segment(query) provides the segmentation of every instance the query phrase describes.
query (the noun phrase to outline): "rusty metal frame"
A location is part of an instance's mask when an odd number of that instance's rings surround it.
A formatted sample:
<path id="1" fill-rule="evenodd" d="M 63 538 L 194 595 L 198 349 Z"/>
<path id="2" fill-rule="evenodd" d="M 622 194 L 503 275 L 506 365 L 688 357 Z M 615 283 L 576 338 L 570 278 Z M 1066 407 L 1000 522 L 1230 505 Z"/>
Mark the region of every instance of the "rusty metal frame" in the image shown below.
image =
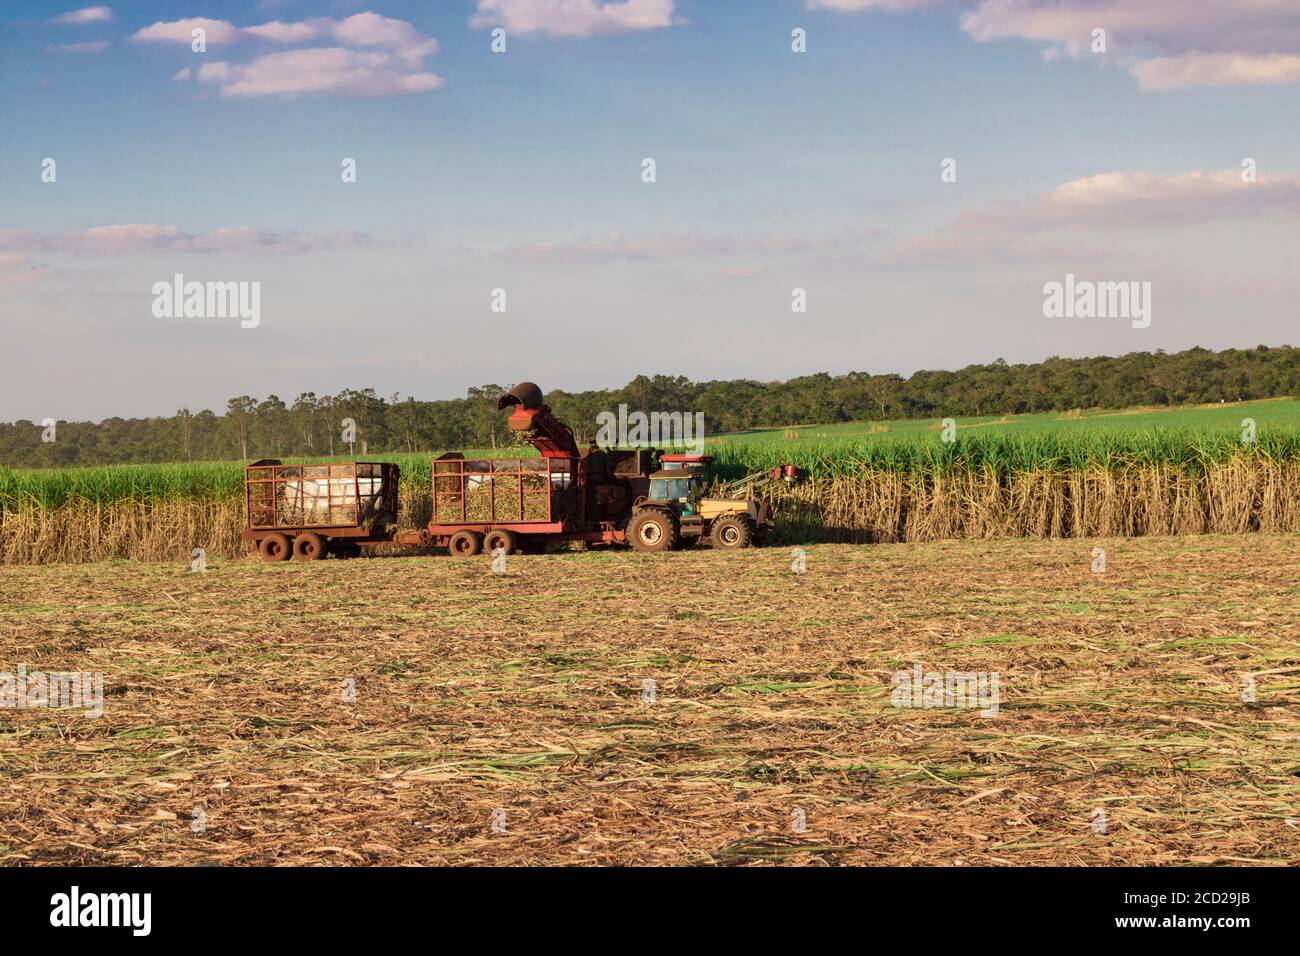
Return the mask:
<path id="1" fill-rule="evenodd" d="M 361 504 L 364 497 L 360 489 L 361 480 L 380 480 L 383 508 L 396 517 L 398 506 L 398 485 L 400 470 L 396 464 L 379 462 L 330 462 L 287 465 L 277 460 L 265 459 L 246 466 L 244 486 L 246 525 L 244 537 L 265 535 L 276 531 L 330 531 L 334 536 L 365 537 L 367 533 L 362 525 Z M 356 503 L 356 518 L 350 522 L 327 521 L 323 523 L 293 523 L 280 520 L 277 506 L 282 488 L 289 482 L 298 482 L 298 510 L 303 511 L 303 482 L 325 480 L 327 493 L 325 497 L 327 518 L 333 519 L 336 514 L 335 488 L 339 479 L 351 479 L 352 500 Z M 264 515 L 269 501 L 271 523 L 255 522 L 254 491 L 263 489 L 270 493 L 256 495 L 258 516 Z M 324 476 L 303 475 L 303 469 L 327 469 Z M 339 505 L 346 500 L 344 496 L 338 500 Z M 373 470 L 365 475 L 362 470 Z"/>
<path id="2" fill-rule="evenodd" d="M 485 529 L 492 528 L 557 533 L 564 529 L 563 517 L 555 513 L 556 476 L 566 476 L 564 488 L 579 487 L 579 459 L 544 457 L 539 458 L 484 459 L 442 458 L 433 460 L 430 491 L 432 502 L 430 532 L 437 535 L 444 529 L 464 526 Z M 488 483 L 488 515 L 484 518 L 469 518 L 467 511 L 467 483 L 476 479 Z M 526 477 L 545 479 L 545 518 L 526 518 L 525 499 L 535 500 L 542 495 L 535 491 L 526 491 Z M 513 478 L 517 489 L 508 496 L 513 507 L 503 509 L 508 497 L 497 493 L 497 478 Z M 446 508 L 451 502 L 459 502 L 459 508 Z M 449 482 L 451 487 L 440 486 L 439 482 Z"/>

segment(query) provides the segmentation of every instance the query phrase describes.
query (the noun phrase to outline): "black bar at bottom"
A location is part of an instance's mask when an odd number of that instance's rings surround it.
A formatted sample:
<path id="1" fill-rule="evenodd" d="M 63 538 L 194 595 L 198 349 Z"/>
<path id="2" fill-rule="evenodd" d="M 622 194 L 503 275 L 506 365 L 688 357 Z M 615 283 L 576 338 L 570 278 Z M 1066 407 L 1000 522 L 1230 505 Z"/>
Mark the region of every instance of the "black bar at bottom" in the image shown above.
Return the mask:
<path id="1" fill-rule="evenodd" d="M 1271 939 L 1293 927 L 1298 873 L 1284 868 L 1184 869 L 609 869 L 450 869 L 0 868 L 0 922 L 13 942 L 39 936 L 118 937 L 123 943 L 197 941 L 206 945 L 249 942 L 325 943 L 334 948 L 350 940 L 372 945 L 396 933 L 468 933 L 483 939 L 532 934 L 545 939 L 565 924 L 589 941 L 680 940 L 715 935 L 736 942 L 747 935 L 768 942 L 785 932 L 825 931 L 875 934 L 887 928 L 933 941 L 1085 940 L 1098 938 L 1177 939 L 1181 943 L 1194 936 L 1223 946 L 1243 942 L 1262 930 Z M 117 926 L 85 926 L 87 922 L 113 922 Z"/>

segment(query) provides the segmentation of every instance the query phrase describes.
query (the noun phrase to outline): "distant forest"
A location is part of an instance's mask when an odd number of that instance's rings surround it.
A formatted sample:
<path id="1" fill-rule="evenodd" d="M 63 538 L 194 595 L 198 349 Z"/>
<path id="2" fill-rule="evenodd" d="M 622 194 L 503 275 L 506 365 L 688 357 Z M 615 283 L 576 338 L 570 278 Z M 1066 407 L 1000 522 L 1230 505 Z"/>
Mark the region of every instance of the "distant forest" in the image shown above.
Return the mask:
<path id="1" fill-rule="evenodd" d="M 909 377 L 853 372 L 838 376 L 822 373 L 770 383 L 751 380 L 692 382 L 682 376 L 640 375 L 622 388 L 571 393 L 541 384 L 552 409 L 569 423 L 582 442 L 595 436 L 597 414 L 626 403 L 630 411 L 704 412 L 708 435 L 762 427 L 905 418 L 964 417 L 1083 409 L 1194 404 L 1300 395 L 1300 348 L 1260 346 L 1249 350 L 1158 352 L 1080 359 L 1050 358 L 1040 363 L 972 365 L 958 371 L 919 371 Z M 494 407 L 502 386 L 485 383 L 460 399 L 425 401 L 397 396 L 385 399 L 373 389 L 345 390 L 334 396 L 304 393 L 289 402 L 275 395 L 232 397 L 221 412 L 182 408 L 170 417 L 56 423 L 55 441 L 42 441 L 43 426 L 30 422 L 0 423 L 0 464 L 18 467 L 215 460 L 360 454 L 427 451 L 460 448 L 487 448 L 509 443 L 504 414 Z M 355 422 L 355 447 L 343 442 L 344 419 Z"/>

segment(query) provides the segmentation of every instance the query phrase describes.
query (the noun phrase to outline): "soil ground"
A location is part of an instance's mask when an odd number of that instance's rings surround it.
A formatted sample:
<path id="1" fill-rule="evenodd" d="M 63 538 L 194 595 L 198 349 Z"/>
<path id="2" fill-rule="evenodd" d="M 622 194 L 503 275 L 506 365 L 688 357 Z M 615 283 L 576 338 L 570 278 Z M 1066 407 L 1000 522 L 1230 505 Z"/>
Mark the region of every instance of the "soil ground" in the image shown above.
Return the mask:
<path id="1" fill-rule="evenodd" d="M 807 572 L 792 574 L 790 549 L 639 555 L 620 550 L 510 557 L 505 573 L 490 573 L 488 558 L 388 557 L 306 564 L 211 560 L 204 574 L 183 565 L 126 563 L 0 568 L 0 671 L 102 671 L 105 695 L 102 717 L 64 709 L 0 710 L 0 863 L 13 864 L 1037 864 L 1300 864 L 1300 536 L 1243 536 L 1091 541 L 981 541 L 807 548 Z M 970 708 L 893 706 L 891 675 L 913 669 L 997 673 L 1000 701 L 994 717 Z M 1106 549 L 1105 573 L 1092 572 L 1094 547 Z"/>

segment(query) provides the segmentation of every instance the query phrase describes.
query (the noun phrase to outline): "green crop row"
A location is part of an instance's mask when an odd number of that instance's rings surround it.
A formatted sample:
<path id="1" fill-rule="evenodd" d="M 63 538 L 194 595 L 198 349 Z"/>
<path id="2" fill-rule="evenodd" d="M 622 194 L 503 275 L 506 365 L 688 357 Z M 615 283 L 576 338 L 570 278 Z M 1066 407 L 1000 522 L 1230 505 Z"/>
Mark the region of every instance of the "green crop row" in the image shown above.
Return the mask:
<path id="1" fill-rule="evenodd" d="M 777 443 L 721 444 L 709 450 L 717 455 L 720 468 L 729 474 L 765 470 L 783 463 L 794 464 L 814 475 L 827 478 L 848 477 L 866 472 L 938 474 L 967 470 L 1002 475 L 1039 471 L 1067 471 L 1098 467 L 1116 470 L 1136 466 L 1169 465 L 1197 472 L 1208 465 L 1251 456 L 1271 461 L 1300 461 L 1300 430 L 1261 428 L 1254 443 L 1243 443 L 1239 434 L 1190 430 L 1108 431 L 1068 433 L 957 433 L 954 441 L 944 442 L 939 432 L 920 437 L 879 437 L 873 440 L 810 442 L 783 446 Z"/>
<path id="2" fill-rule="evenodd" d="M 1194 471 L 1239 457 L 1256 457 L 1271 461 L 1300 461 L 1300 430 L 1263 427 L 1254 443 L 1244 443 L 1236 431 L 1170 430 L 1013 433 L 959 431 L 953 442 L 945 442 L 940 431 L 899 437 L 882 435 L 866 440 L 783 443 L 720 442 L 709 447 L 721 476 L 734 477 L 789 462 L 821 478 L 842 478 L 870 472 L 937 474 L 966 470 L 1002 475 L 1035 471 L 1061 471 L 1097 467 L 1120 469 L 1135 466 L 1168 465 Z M 242 464 L 238 462 L 126 465 L 60 469 L 0 469 L 0 508 L 11 511 L 33 506 L 53 508 L 68 502 L 110 503 L 195 499 L 228 500 L 242 496 Z M 402 485 L 425 489 L 429 486 L 432 454 L 371 455 L 372 460 L 394 461 L 402 468 Z M 473 451 L 471 457 L 530 454 L 528 450 L 511 447 L 494 452 Z"/>

